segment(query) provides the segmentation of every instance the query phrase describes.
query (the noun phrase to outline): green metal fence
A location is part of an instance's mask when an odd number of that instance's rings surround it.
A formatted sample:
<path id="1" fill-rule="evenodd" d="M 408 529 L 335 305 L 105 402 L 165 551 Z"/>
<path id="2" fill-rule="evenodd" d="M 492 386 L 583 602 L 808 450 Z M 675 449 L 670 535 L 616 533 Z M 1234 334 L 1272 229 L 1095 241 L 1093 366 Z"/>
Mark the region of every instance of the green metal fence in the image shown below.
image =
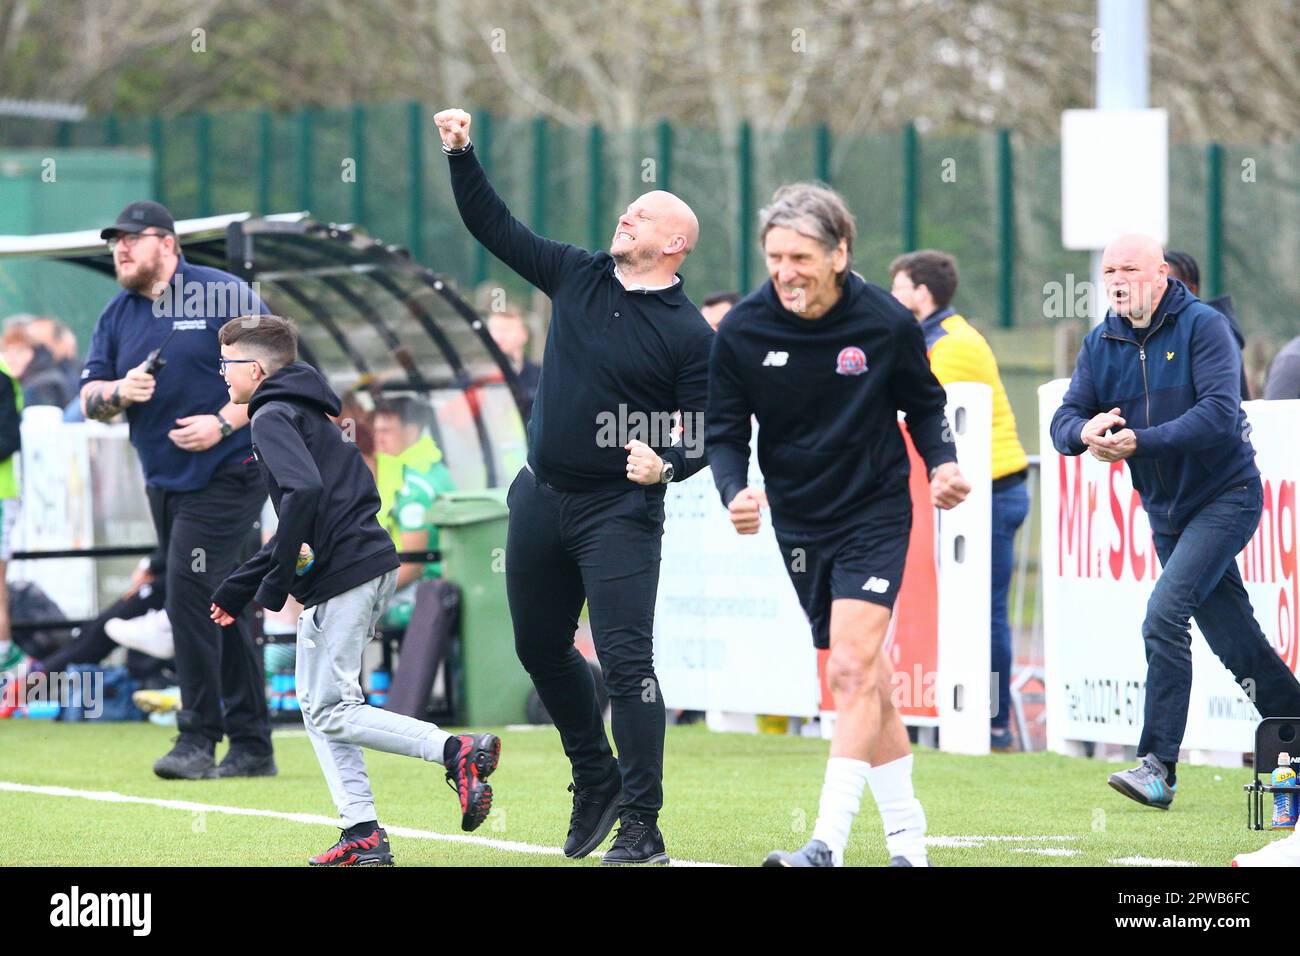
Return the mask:
<path id="1" fill-rule="evenodd" d="M 695 208 L 702 225 L 701 242 L 683 270 L 692 295 L 728 288 L 749 289 L 763 276 L 754 231 L 756 213 L 777 184 L 794 179 L 821 178 L 845 193 L 860 222 L 855 267 L 875 281 L 887 283 L 886 264 L 898 252 L 936 246 L 956 254 L 961 268 L 960 307 L 985 328 L 1046 324 L 1044 285 L 1089 279 L 1089 257 L 1060 247 L 1060 158 L 1057 144 L 1031 143 L 1007 130 L 964 136 L 921 136 L 914 127 L 851 137 L 835 136 L 827 126 L 772 132 L 745 124 L 731 131 L 655 123 L 631 129 L 567 129 L 537 118 L 509 118 L 477 110 L 471 134 L 492 179 L 517 216 L 541 233 L 589 247 L 607 245 L 618 213 L 635 195 L 652 188 L 673 189 Z M 454 209 L 429 105 L 407 102 L 275 114 L 255 111 L 187 114 L 169 117 L 104 117 L 77 123 L 5 122 L 0 128 L 0 146 L 111 146 L 149 150 L 156 157 L 153 191 L 179 218 L 242 210 L 258 213 L 307 210 L 322 220 L 357 223 L 466 286 L 490 281 L 522 293 L 522 284 L 468 237 Z M 1232 292 L 1245 330 L 1281 339 L 1300 332 L 1300 272 L 1293 267 L 1300 249 L 1300 144 L 1261 146 L 1175 144 L 1171 146 L 1171 245 L 1191 252 L 1202 264 L 1203 296 Z"/>

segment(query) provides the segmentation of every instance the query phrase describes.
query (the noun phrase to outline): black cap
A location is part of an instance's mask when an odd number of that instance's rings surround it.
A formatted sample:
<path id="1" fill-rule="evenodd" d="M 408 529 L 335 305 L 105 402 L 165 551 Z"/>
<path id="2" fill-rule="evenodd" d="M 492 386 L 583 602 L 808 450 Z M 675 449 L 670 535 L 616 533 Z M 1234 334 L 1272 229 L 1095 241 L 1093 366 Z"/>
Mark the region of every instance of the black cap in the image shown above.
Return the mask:
<path id="1" fill-rule="evenodd" d="M 175 224 L 172 216 L 165 206 L 153 201 L 145 200 L 131 203 L 123 209 L 114 225 L 101 230 L 101 238 L 105 240 L 119 233 L 137 234 L 148 228 L 163 229 L 170 233 L 175 234 Z"/>

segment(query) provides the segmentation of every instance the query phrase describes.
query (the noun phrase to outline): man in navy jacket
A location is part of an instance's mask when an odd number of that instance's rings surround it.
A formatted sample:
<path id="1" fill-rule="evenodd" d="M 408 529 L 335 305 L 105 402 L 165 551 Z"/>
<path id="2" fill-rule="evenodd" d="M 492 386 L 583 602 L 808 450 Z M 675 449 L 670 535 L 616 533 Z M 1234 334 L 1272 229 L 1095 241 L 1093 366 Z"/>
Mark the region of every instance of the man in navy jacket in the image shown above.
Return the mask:
<path id="1" fill-rule="evenodd" d="M 1210 647 L 1250 693 L 1261 716 L 1300 714 L 1300 683 L 1273 649 L 1256 621 L 1234 559 L 1257 530 L 1263 495 L 1241 400 L 1241 357 L 1226 319 L 1172 278 L 1159 243 L 1147 236 L 1127 235 L 1114 240 L 1103 253 L 1103 278 L 1111 308 L 1104 321 L 1085 338 L 1067 393 L 1051 424 L 1052 445 L 1065 456 L 1088 453 L 1105 462 L 1128 460 L 1133 482 L 1148 516 L 1163 571 L 1151 594 L 1142 628 L 1148 664 L 1143 727 L 1138 749 L 1140 767 L 1111 775 L 1110 786 L 1138 802 L 1165 810 L 1172 804 L 1176 786 L 1176 763 L 1186 723 L 1192 678 L 1189 621 L 1193 616 Z"/>
<path id="2" fill-rule="evenodd" d="M 159 203 L 146 200 L 129 204 L 101 236 L 108 243 L 121 291 L 108 303 L 96 324 L 82 376 L 81 403 L 86 419 L 108 421 L 125 410 L 132 444 L 138 453 L 164 565 L 138 569 L 131 583 L 135 587 L 163 574 L 167 615 L 173 627 L 182 709 L 178 714 L 175 747 L 153 764 L 155 773 L 166 780 L 275 775 L 260 649 L 254 645 L 248 614 L 221 628 L 208 619 L 209 594 L 236 565 L 260 514 L 265 492 L 252 459 L 246 410 L 231 402 L 218 370 L 218 330 L 229 318 L 267 311 L 254 288 L 233 274 L 185 260 L 171 213 Z M 219 767 L 214 761 L 215 746 L 226 735 L 231 745 Z"/>

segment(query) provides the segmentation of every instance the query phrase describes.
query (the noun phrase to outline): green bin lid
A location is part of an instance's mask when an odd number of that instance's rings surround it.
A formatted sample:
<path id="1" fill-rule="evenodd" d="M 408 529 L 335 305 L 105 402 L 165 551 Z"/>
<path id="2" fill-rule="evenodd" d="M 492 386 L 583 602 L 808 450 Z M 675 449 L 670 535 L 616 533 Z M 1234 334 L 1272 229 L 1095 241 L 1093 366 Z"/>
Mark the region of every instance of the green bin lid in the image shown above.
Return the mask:
<path id="1" fill-rule="evenodd" d="M 510 512 L 506 503 L 507 488 L 494 488 L 474 491 L 447 492 L 439 496 L 433 503 L 430 510 L 430 518 L 435 525 L 446 527 L 467 525 L 506 518 Z"/>

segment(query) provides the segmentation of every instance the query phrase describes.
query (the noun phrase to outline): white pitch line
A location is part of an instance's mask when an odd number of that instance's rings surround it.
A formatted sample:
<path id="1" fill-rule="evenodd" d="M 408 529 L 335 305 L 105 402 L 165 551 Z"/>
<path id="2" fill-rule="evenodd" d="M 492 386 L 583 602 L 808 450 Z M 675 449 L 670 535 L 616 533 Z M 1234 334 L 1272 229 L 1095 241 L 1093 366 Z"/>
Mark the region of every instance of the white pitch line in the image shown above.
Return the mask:
<path id="1" fill-rule="evenodd" d="M 47 796 L 76 798 L 109 803 L 146 805 L 195 813 L 209 813 L 278 819 L 298 823 L 338 828 L 338 818 L 319 815 L 200 803 L 190 801 L 140 797 L 109 791 L 80 790 L 66 787 L 30 785 L 0 780 L 0 791 L 37 794 Z M 496 849 L 527 854 L 564 857 L 561 848 L 461 834 L 449 834 L 398 826 L 385 826 L 385 830 L 392 835 L 441 842 L 478 845 Z M 701 867 L 726 866 L 721 864 L 673 859 L 669 865 L 683 867 Z M 593 858 L 604 855 L 593 852 Z"/>
<path id="2" fill-rule="evenodd" d="M 1111 865 L 1158 867 L 1193 867 L 1197 865 L 1191 861 L 1150 858 L 1140 856 L 1131 856 L 1107 860 Z"/>
<path id="3" fill-rule="evenodd" d="M 1078 855 L 1078 851 L 1070 849 L 1057 847 L 1039 848 L 1018 847 L 1012 848 L 1011 852 L 1017 853 L 1057 857 L 1072 857 Z"/>
<path id="4" fill-rule="evenodd" d="M 1079 838 L 1073 835 L 1051 835 L 1029 836 L 999 835 L 958 835 L 956 836 L 927 836 L 925 840 L 926 846 L 944 848 L 982 848 L 988 843 L 1035 843 L 1072 841 Z"/>

